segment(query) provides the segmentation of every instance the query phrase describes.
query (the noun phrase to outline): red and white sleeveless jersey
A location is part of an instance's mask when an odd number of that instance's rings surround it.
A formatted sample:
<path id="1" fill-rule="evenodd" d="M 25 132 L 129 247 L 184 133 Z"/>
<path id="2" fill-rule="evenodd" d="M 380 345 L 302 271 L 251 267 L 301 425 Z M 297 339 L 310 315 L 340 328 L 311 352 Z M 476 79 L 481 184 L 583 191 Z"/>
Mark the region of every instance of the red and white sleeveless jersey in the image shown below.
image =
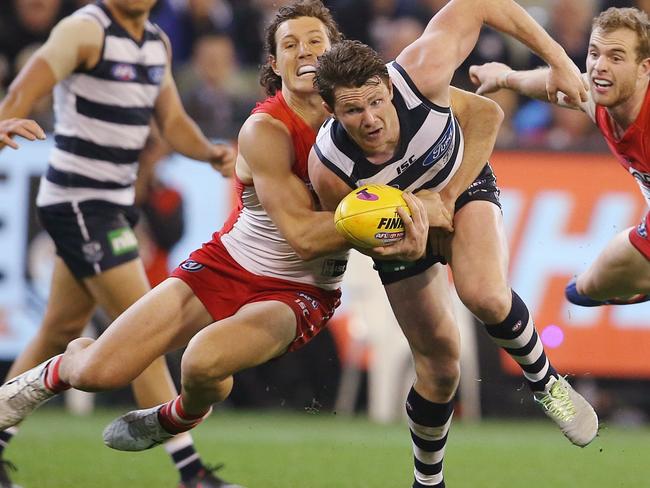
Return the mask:
<path id="1" fill-rule="evenodd" d="M 337 289 L 340 285 L 347 262 L 348 251 L 306 261 L 300 259 L 290 245 L 281 235 L 277 227 L 259 201 L 254 185 L 245 185 L 237 179 L 236 184 L 238 204 L 219 233 L 220 238 L 230 255 L 244 268 L 254 274 L 314 285 L 326 289 Z M 308 156 L 317 134 L 287 104 L 279 90 L 275 95 L 258 104 L 251 113 L 266 113 L 283 123 L 291 133 L 295 157 L 292 170 L 311 189 L 308 177 Z"/>
<path id="2" fill-rule="evenodd" d="M 606 140 L 611 150 L 623 166 L 635 177 L 648 204 L 650 207 L 650 86 L 647 91 L 641 111 L 632 125 L 628 127 L 623 136 L 619 140 L 615 137 L 612 125 L 612 121 L 605 107 L 597 105 L 595 113 L 595 122 Z"/>

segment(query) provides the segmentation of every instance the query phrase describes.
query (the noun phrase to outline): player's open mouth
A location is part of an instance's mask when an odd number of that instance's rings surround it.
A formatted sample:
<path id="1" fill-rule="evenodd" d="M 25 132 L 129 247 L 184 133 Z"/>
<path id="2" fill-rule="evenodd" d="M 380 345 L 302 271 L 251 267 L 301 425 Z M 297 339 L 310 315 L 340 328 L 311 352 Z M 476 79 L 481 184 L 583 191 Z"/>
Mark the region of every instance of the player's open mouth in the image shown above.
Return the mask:
<path id="1" fill-rule="evenodd" d="M 383 128 L 379 128 L 377 129 L 366 133 L 366 138 L 369 139 L 376 139 L 380 136 L 382 129 Z"/>
<path id="2" fill-rule="evenodd" d="M 611 81 L 600 78 L 592 78 L 592 83 L 597 92 L 602 92 L 600 93 L 605 92 L 605 91 L 613 86 L 613 84 Z"/>
<path id="3" fill-rule="evenodd" d="M 297 74 L 299 77 L 305 75 L 311 74 L 315 74 L 316 70 L 316 67 L 312 65 L 305 65 L 298 68 Z"/>

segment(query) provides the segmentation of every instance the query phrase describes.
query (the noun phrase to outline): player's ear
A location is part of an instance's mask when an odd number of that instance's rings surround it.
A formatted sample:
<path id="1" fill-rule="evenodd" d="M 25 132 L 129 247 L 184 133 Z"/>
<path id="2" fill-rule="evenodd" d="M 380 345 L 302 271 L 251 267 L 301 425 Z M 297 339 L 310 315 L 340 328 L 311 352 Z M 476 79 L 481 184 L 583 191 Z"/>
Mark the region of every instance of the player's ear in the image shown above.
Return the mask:
<path id="1" fill-rule="evenodd" d="M 644 58 L 640 64 L 639 69 L 639 77 L 642 78 L 650 76 L 650 58 Z"/>
<path id="2" fill-rule="evenodd" d="M 275 56 L 271 55 L 269 55 L 268 58 L 269 66 L 270 64 L 271 68 L 276 75 L 280 76 L 280 73 L 277 67 L 277 62 Z"/>
<path id="3" fill-rule="evenodd" d="M 322 104 L 325 109 L 332 117 L 336 118 L 335 116 L 333 107 L 330 107 L 330 106 L 327 102 L 323 101 Z"/>
<path id="4" fill-rule="evenodd" d="M 393 85 L 391 80 L 390 77 L 387 81 L 387 86 L 389 93 L 390 100 L 394 99 L 393 98 Z"/>

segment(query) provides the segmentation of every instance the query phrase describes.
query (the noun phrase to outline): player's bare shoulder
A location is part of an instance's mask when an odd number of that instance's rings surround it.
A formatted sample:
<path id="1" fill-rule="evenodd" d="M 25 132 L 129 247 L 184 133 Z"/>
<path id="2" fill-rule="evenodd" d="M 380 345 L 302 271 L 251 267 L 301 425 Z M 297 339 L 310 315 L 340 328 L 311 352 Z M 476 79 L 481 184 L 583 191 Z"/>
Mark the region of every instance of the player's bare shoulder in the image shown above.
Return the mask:
<path id="1" fill-rule="evenodd" d="M 239 152 L 236 169 L 238 176 L 245 173 L 251 180 L 253 174 L 267 171 L 276 171 L 282 167 L 290 169 L 294 155 L 292 139 L 288 129 L 282 122 L 266 113 L 254 113 L 247 118 L 240 130 L 238 137 L 238 148 Z"/>
<path id="2" fill-rule="evenodd" d="M 96 64 L 100 58 L 104 39 L 104 30 L 99 21 L 89 16 L 79 15 L 72 15 L 61 20 L 53 29 L 48 40 L 38 51 L 39 56 L 46 60 L 56 75 L 57 79 L 61 79 L 78 67 L 90 68 Z"/>
<path id="3" fill-rule="evenodd" d="M 279 143 L 284 139 L 288 139 L 289 144 L 291 141 L 291 136 L 288 129 L 281 121 L 266 113 L 259 112 L 251 115 L 246 119 L 239 132 L 238 141 L 240 148 L 246 151 L 261 146 L 266 150 L 272 150 L 274 144 L 264 147 L 263 143 L 270 140 L 274 140 Z"/>

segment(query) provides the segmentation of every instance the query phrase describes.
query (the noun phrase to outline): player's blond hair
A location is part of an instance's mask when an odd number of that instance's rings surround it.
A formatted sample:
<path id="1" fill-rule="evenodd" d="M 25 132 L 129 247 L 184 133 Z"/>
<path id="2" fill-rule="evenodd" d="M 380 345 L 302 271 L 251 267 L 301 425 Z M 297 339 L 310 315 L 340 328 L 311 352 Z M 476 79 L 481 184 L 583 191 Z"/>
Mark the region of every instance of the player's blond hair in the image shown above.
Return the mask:
<path id="1" fill-rule="evenodd" d="M 636 33 L 638 44 L 636 50 L 637 57 L 636 61 L 640 63 L 643 60 L 650 57 L 650 21 L 648 16 L 645 12 L 635 8 L 621 8 L 611 7 L 593 19 L 592 29 L 598 28 L 605 32 L 610 32 L 622 28 L 628 29 Z"/>

